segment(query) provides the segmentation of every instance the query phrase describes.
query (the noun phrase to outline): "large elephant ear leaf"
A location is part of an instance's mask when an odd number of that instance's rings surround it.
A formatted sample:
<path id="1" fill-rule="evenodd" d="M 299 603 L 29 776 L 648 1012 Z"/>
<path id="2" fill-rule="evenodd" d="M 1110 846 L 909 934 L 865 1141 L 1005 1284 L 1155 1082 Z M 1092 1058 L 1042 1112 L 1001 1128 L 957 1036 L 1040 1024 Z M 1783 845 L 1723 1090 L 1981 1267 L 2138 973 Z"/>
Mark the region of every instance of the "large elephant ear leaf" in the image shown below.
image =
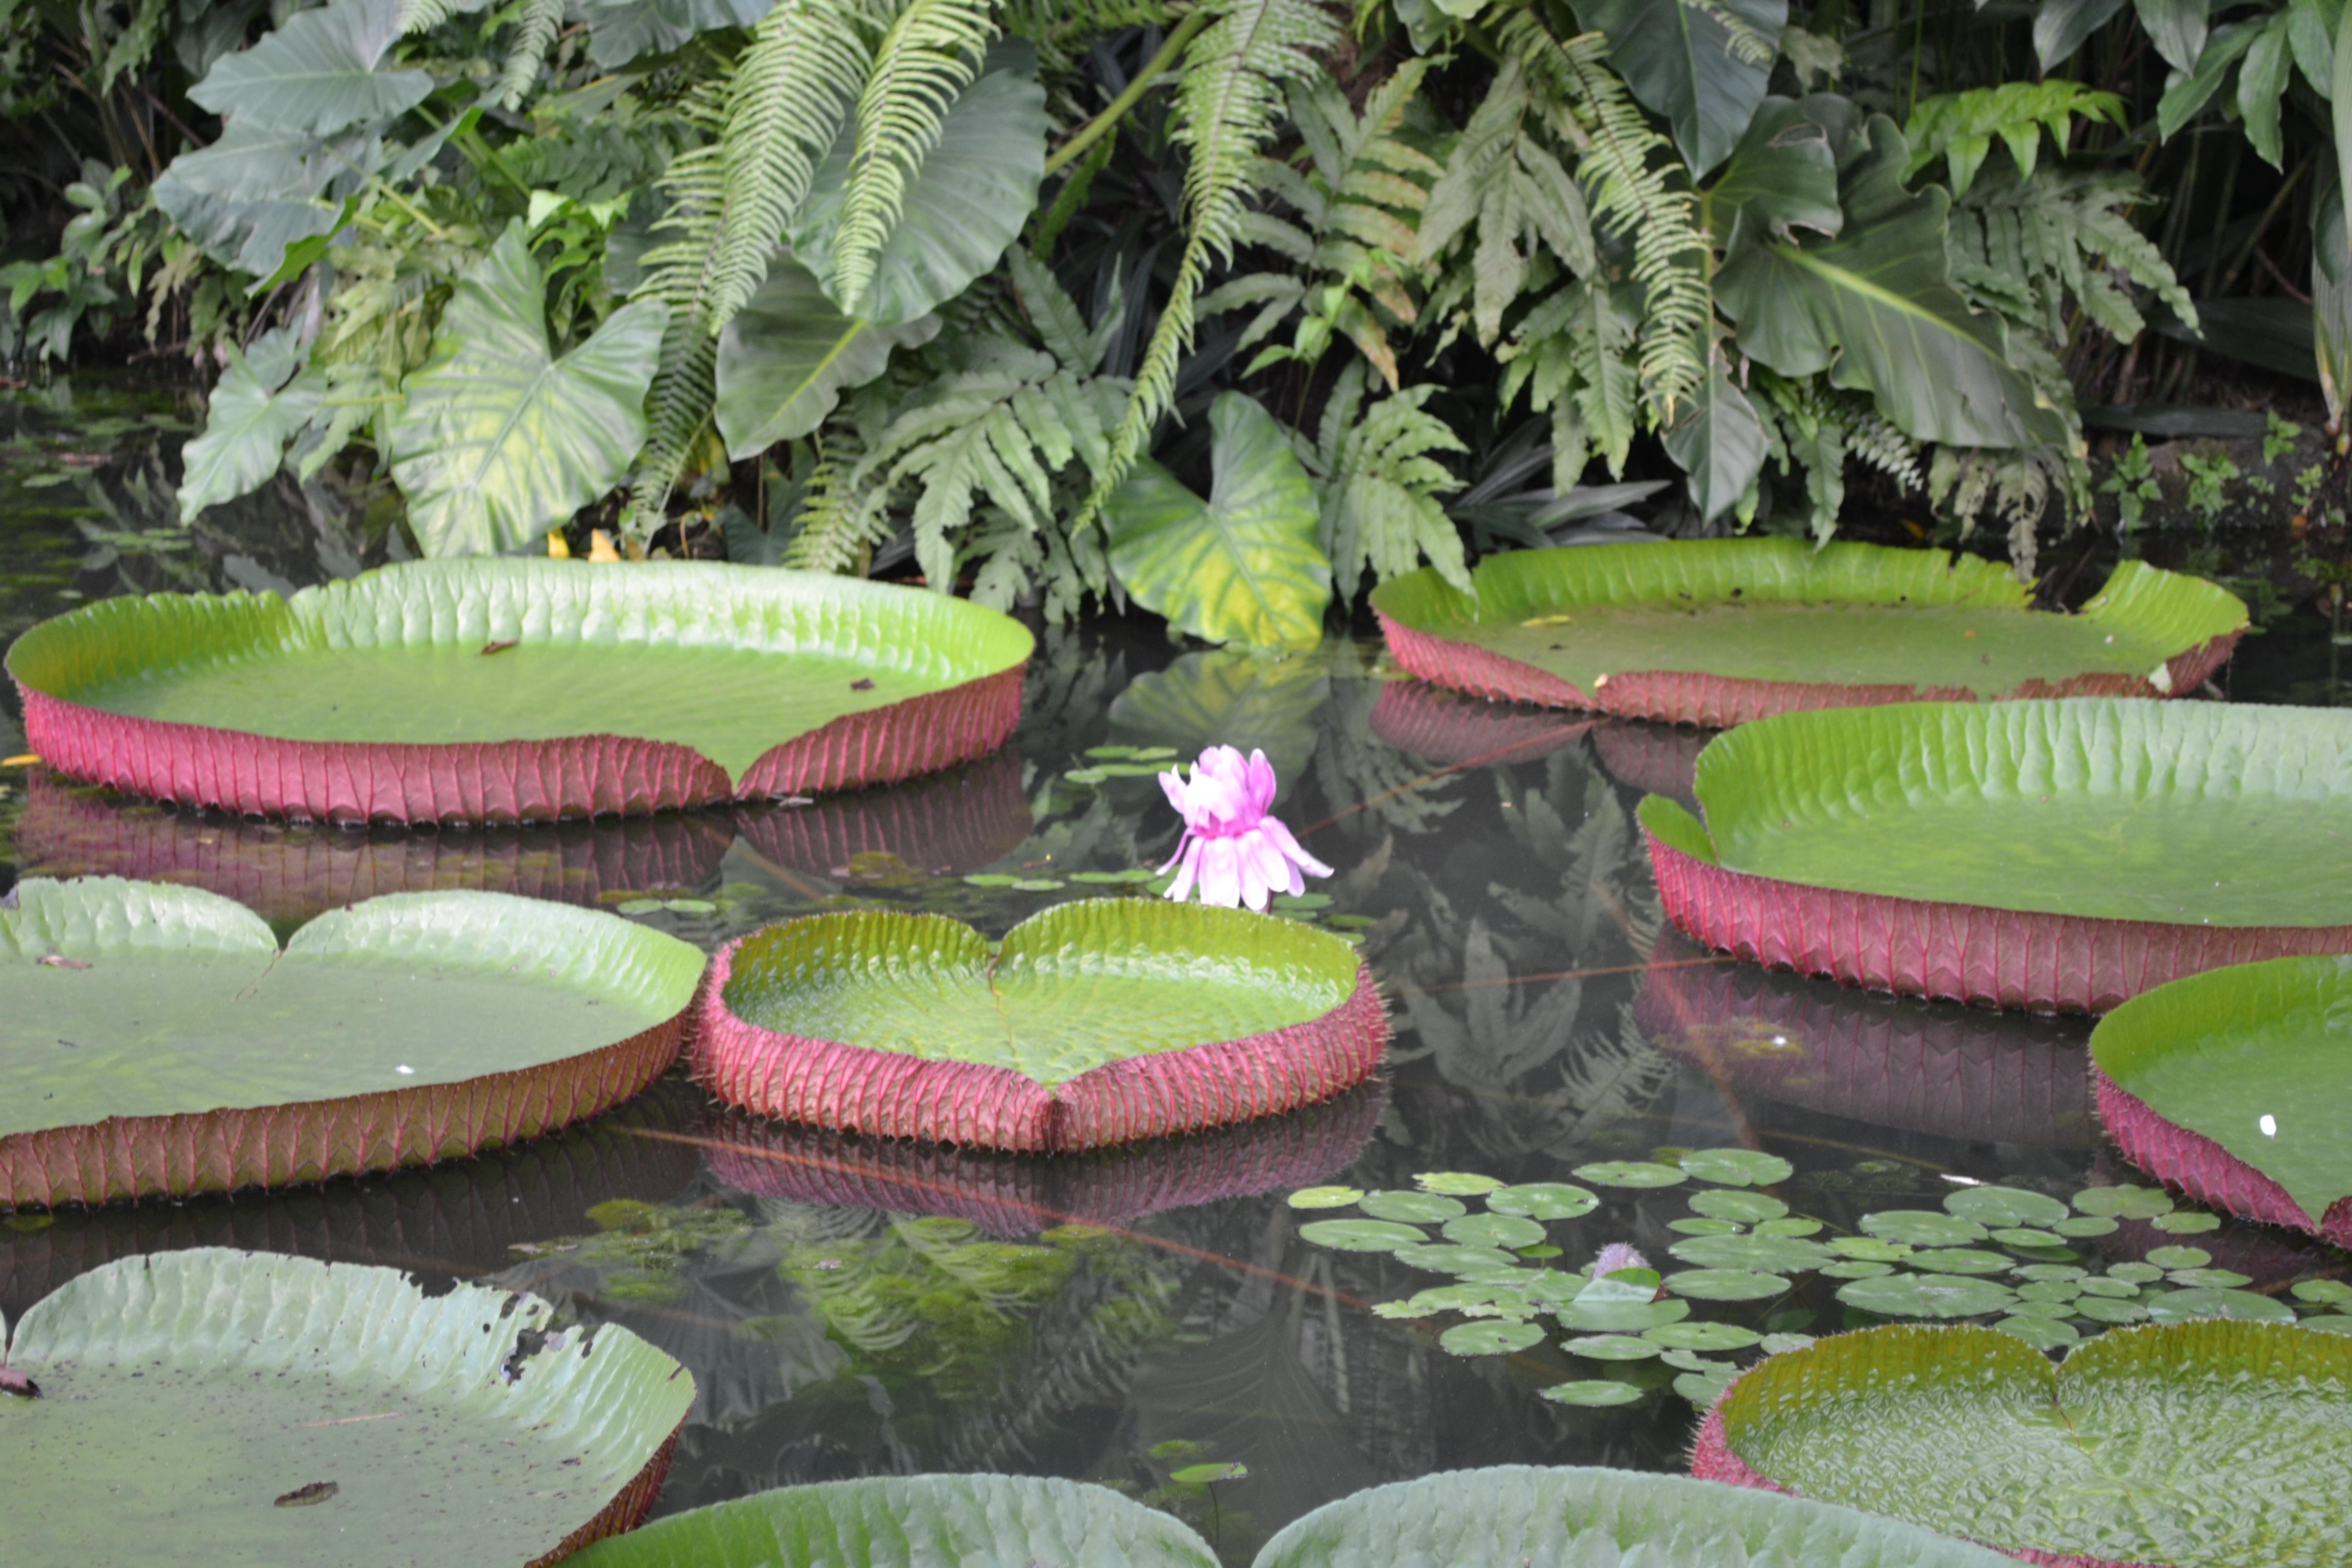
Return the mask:
<path id="1" fill-rule="evenodd" d="M 1687 474 L 1692 500 L 1705 520 L 1711 521 L 1747 497 L 1764 464 L 1768 447 L 1761 422 L 1748 396 L 1731 381 L 1718 360 L 1695 396 L 1683 402 L 1663 437 L 1669 454 Z"/>
<path id="2" fill-rule="evenodd" d="M 335 0 L 331 5 L 298 14 L 247 50 L 223 58 L 188 94 L 199 106 L 251 129 L 321 135 L 365 121 L 387 119 L 413 108 L 432 91 L 433 79 L 425 70 L 378 70 L 378 66 L 399 34 L 398 0 Z"/>
<path id="3" fill-rule="evenodd" d="M 1321 638 L 1321 618 L 1330 598 L 1330 567 L 1317 541 L 1317 508 L 1311 485 L 1281 427 L 1247 395 L 1227 391 L 1211 407 L 1213 493 L 1205 503 L 1157 463 L 1144 462 L 1110 499 L 1105 515 L 1112 569 L 1129 595 L 1183 630 L 1219 643 L 1238 641 L 1268 647 L 1310 647 Z"/>
<path id="4" fill-rule="evenodd" d="M 1867 148 L 1849 164 L 1841 186 L 1844 222 L 1836 237 L 1806 246 L 1787 238 L 1757 245 L 1735 256 L 1717 276 L 1717 299 L 1738 325 L 1740 350 L 1785 376 L 1799 377 L 1828 370 L 1835 385 L 1871 392 L 1886 418 L 1913 438 L 1958 446 L 2012 447 L 2065 440 L 2064 422 L 2039 402 L 2024 377 L 2009 363 L 2005 334 L 1997 318 L 1972 311 L 1948 279 L 1945 237 L 1950 196 L 1938 185 L 1913 193 L 1901 183 L 1908 145 L 1891 120 L 1874 116 L 1866 129 Z"/>
<path id="5" fill-rule="evenodd" d="M 307 369 L 294 327 L 281 327 L 266 333 L 242 354 L 231 346 L 229 364 L 209 397 L 205 432 L 188 442 L 184 451 L 184 478 L 176 497 L 183 523 L 192 522 L 206 507 L 244 495 L 266 482 L 280 465 L 287 442 L 319 411 L 324 394 L 322 383 Z"/>
<path id="6" fill-rule="evenodd" d="M 883 326 L 914 321 L 994 268 L 1036 206 L 1049 129 L 1045 93 L 1036 79 L 1034 58 L 1025 47 L 1001 46 L 990 52 L 989 68 L 955 98 L 944 119 L 941 133 L 906 184 L 900 213 L 874 261 L 869 280 L 855 298 L 843 298 L 835 282 L 835 251 L 845 204 L 856 126 L 853 118 L 819 169 L 787 232 L 795 255 L 820 279 L 842 313 Z"/>
<path id="7" fill-rule="evenodd" d="M 1770 70 L 1787 19 L 1787 0 L 1592 0 L 1577 9 L 1584 21 L 1606 34 L 1611 61 L 1641 103 L 1671 121 L 1678 149 L 1695 178 L 1702 177 L 1729 156 L 1766 95 Z"/>
<path id="8" fill-rule="evenodd" d="M 787 1487 L 674 1515 L 591 1546 L 567 1562 L 573 1568 L 761 1568 L 773 1563 L 836 1563 L 866 1568 L 928 1568 L 936 1563 L 1118 1564 L 1122 1568 L 1215 1568 L 1217 1559 L 1204 1542 L 1179 1521 L 1103 1488 L 1055 1479 L 979 1474 L 877 1478 Z"/>
<path id="9" fill-rule="evenodd" d="M 1504 1467 L 1444 1473 L 1360 1491 L 1297 1520 L 1269 1541 L 1254 1568 L 1318 1568 L 1342 1563 L 1640 1563 L 1644 1568 L 1715 1568 L 1733 1563 L 1836 1563 L 1841 1568 L 1997 1568 L 2010 1561 L 1988 1550 L 1861 1511 L 1683 1478 L 1587 1468 Z"/>
<path id="10" fill-rule="evenodd" d="M 1832 124 L 1834 114 L 1815 114 L 1819 98 L 1798 100 L 1776 98 L 1764 101 L 1715 184 L 1705 193 L 1705 213 L 1717 245 L 1736 251 L 1743 242 L 1791 238 L 1791 230 L 1801 228 L 1834 237 L 1844 224 L 1838 189 L 1838 152 L 1841 128 Z"/>
<path id="11" fill-rule="evenodd" d="M 641 301 L 620 310 L 583 343 L 559 360 L 551 354 L 544 321 L 544 281 L 517 222 L 461 280 L 435 335 L 427 363 L 406 380 L 403 404 L 388 422 L 387 443 L 394 479 L 408 500 L 411 529 L 426 555 L 490 554 L 525 542 L 617 485 L 646 437 L 643 398 L 656 364 L 667 310 L 659 301 Z"/>
<path id="12" fill-rule="evenodd" d="M 716 421 L 732 458 L 749 458 L 775 442 L 807 436 L 829 415 L 842 395 L 883 374 L 893 348 L 927 343 L 941 326 L 937 315 L 924 314 L 897 325 L 882 327 L 842 314 L 809 270 L 789 257 L 778 256 L 759 289 L 729 323 L 719 340 L 716 370 Z"/>

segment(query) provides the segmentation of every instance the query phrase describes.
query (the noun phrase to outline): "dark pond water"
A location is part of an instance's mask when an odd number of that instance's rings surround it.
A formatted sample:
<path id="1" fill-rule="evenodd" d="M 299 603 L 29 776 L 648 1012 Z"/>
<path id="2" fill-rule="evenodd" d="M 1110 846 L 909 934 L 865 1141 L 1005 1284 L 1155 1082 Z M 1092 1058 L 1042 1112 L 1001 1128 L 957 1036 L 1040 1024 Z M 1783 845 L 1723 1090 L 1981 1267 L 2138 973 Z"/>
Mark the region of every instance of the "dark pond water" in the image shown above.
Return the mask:
<path id="1" fill-rule="evenodd" d="M 1164 858 L 1178 826 L 1149 776 L 1099 776 L 1095 747 L 1264 746 L 1283 779 L 1279 813 L 1339 874 L 1307 917 L 1358 938 L 1390 996 L 1396 1039 L 1382 1079 L 1306 1115 L 1093 1159 L 1045 1163 L 828 1136 L 719 1111 L 682 1080 L 572 1134 L 436 1170 L 261 1196 L 0 1217 L 0 1311 L 14 1315 L 79 1271 L 124 1255 L 211 1244 L 285 1250 L 532 1289 L 584 1320 L 625 1323 L 688 1365 L 699 1395 L 660 1507 L 667 1512 L 780 1484 L 890 1472 L 993 1469 L 1103 1480 L 1185 1514 L 1239 1562 L 1276 1526 L 1349 1490 L 1438 1469 L 1513 1461 L 1679 1468 L 1695 1414 L 1676 1378 L 1753 1359 L 1753 1349 L 1610 1363 L 1569 1353 L 1558 1333 L 1518 1353 L 1457 1356 L 1437 1343 L 1459 1314 L 1381 1316 L 1371 1309 L 1448 1280 L 1381 1255 L 1311 1246 L 1285 1194 L 1318 1183 L 1409 1190 L 1423 1172 L 1575 1183 L 1578 1167 L 1708 1149 L 1761 1150 L 1794 1168 L 1769 1190 L 1822 1240 L 1851 1237 L 1865 1212 L 1934 1208 L 1972 1181 L 2057 1195 L 2133 1180 L 2094 1122 L 2080 1023 L 1893 1001 L 1713 960 L 1664 928 L 1632 809 L 1645 790 L 1684 791 L 1702 735 L 1465 703 L 1385 677 L 1376 642 L 1340 643 L 1286 662 L 1171 648 L 1159 636 L 1119 627 L 1044 638 L 1013 744 L 960 774 L 800 807 L 496 833 L 354 833 L 178 814 L 70 786 L 33 768 L 0 771 L 0 889 L 25 876 L 110 873 L 186 881 L 241 899 L 287 931 L 323 908 L 394 889 L 474 886 L 619 910 L 708 947 L 775 919 L 858 903 L 938 910 L 995 932 L 1051 902 L 1093 890 L 1066 879 Z M 180 408 L 86 389 L 0 397 L 0 640 L 87 597 L 153 589 L 286 588 L 382 562 L 395 546 L 380 500 L 290 482 L 184 531 L 169 501 Z M 2342 1272 L 2340 1256 L 2275 1231 L 2174 1215 L 2145 1194 L 2108 1234 L 2016 1249 L 2003 1266 L 2149 1274 L 2286 1300 L 2291 1283 Z M 1694 1214 L 1695 1183 L 1647 1190 L 1584 1180 L 1600 1206 L 1547 1229 L 1567 1268 L 1620 1240 L 1664 1263 L 1669 1247 L 1742 1223 Z M 2336 700 L 2328 623 L 2304 611 L 2256 641 L 2233 673 L 2237 699 Z M 1793 1334 L 1878 1321 L 1838 1300 L 1840 1279 L 1799 1267 L 1769 1300 L 1696 1302 L 1695 1318 Z M 1549 1402 L 1547 1387 L 1612 1379 L 1636 1396 L 1602 1408 Z M 1247 1467 L 1213 1489 L 1171 1485 L 1171 1470 L 1207 1462 Z M 0 755 L 22 751 L 11 691 L 0 717 Z"/>

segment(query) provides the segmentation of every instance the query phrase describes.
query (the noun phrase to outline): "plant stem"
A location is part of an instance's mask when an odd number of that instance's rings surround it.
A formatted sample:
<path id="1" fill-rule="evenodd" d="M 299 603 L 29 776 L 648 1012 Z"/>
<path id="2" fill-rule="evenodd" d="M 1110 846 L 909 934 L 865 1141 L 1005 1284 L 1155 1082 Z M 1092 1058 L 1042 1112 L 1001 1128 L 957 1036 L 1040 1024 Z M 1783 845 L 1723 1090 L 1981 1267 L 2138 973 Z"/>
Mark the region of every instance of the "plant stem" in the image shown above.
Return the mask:
<path id="1" fill-rule="evenodd" d="M 1119 95 L 1074 136 L 1046 159 L 1044 174 L 1051 175 L 1083 154 L 1097 139 L 1108 132 L 1153 85 L 1157 78 L 1171 67 L 1184 47 L 1206 26 L 1210 18 L 1206 9 L 1197 9 L 1182 20 Z"/>

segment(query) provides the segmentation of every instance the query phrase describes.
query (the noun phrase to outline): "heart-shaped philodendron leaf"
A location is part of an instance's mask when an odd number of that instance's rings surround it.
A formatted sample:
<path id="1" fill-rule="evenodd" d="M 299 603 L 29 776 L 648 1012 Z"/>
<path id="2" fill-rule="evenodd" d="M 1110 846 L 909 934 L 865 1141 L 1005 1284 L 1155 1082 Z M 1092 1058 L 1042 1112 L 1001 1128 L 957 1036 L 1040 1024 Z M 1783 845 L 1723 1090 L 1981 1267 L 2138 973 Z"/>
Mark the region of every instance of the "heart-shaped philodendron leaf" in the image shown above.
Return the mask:
<path id="1" fill-rule="evenodd" d="M 1291 1522 L 1258 1552 L 1254 1568 L 1321 1568 L 1374 1563 L 1403 1568 L 1498 1568 L 1529 1563 L 1593 1568 L 1701 1568 L 1835 1563 L 1841 1568 L 2000 1568 L 2007 1560 L 1981 1548 L 1849 1510 L 1668 1477 L 1596 1468 L 1508 1467 L 1449 1472 L 1354 1493 Z M 988 1475 L 872 1479 L 782 1489 L 670 1517 L 591 1548 L 573 1561 L 579 1568 L 761 1568 L 774 1563 L 824 1562 L 831 1568 L 922 1568 L 933 1563 L 1052 1563 L 1076 1568 L 1213 1568 L 1217 1554 L 1181 1521 L 1099 1487 L 1055 1479 Z M 1226 1506 L 1247 1509 L 1254 1481 L 1244 1474 L 1215 1482 Z"/>
<path id="2" fill-rule="evenodd" d="M 2352 1338 L 2285 1324 L 2212 1321 L 2109 1331 L 2074 1350 L 2061 1366 L 2014 1335 L 1979 1327 L 1888 1327 L 1836 1336 L 1763 1362 L 1742 1377 L 1718 1407 L 1724 1443 L 1752 1475 L 1793 1492 L 1889 1516 L 2008 1550 L 2172 1568 L 2320 1567 L 2343 1561 L 2343 1499 L 2352 1488 Z M 1712 1469 L 1704 1434 L 1696 1469 Z"/>
<path id="3" fill-rule="evenodd" d="M 727 1100 L 782 1119 L 876 1133 L 1037 1152 L 1091 1147 L 1248 1119 L 1328 1098 L 1370 1075 L 1386 1042 L 1386 1024 L 1370 978 L 1349 943 L 1297 922 L 1239 910 L 1131 898 L 1063 903 L 1015 926 L 996 949 L 961 922 L 932 915 L 863 912 L 810 917 L 756 932 L 721 955 L 694 1044 L 698 1077 Z"/>
<path id="4" fill-rule="evenodd" d="M 893 781 L 993 752 L 1018 718 L 1020 672 L 1034 639 L 1011 617 L 948 595 L 810 573 L 698 563 L 649 563 L 605 573 L 574 562 L 512 559 L 406 563 L 291 595 L 158 595 L 110 599 L 36 626 L 8 649 L 7 669 L 26 693 L 27 741 L 60 773 L 146 795 L 248 813 L 338 820 L 526 820 L 655 810 Z"/>
<path id="5" fill-rule="evenodd" d="M 1475 597 L 1449 587 L 1432 568 L 1387 582 L 1370 595 L 1393 654 L 1415 676 L 1472 693 L 1722 727 L 1793 708 L 1883 703 L 1931 695 L 1995 698 L 2063 690 L 2152 696 L 2193 688 L 2246 626 L 2244 605 L 2212 584 L 2128 563 L 2079 614 L 2032 611 L 2027 593 L 2000 563 L 1941 552 L 1760 538 L 1618 544 L 1488 555 L 1473 573 Z"/>
<path id="6" fill-rule="evenodd" d="M 319 916 L 280 950 L 268 925 L 240 905 L 195 889 L 103 879 L 20 883 L 15 910 L 0 910 L 0 1205 L 47 1204 L 275 1185 L 439 1160 L 551 1131 L 635 1095 L 669 1067 L 703 960 L 691 945 L 608 914 L 492 893 L 394 894 Z"/>
<path id="7" fill-rule="evenodd" d="M 386 1268 L 205 1247 L 121 1260 L 84 1274 L 33 1307 L 15 1327 L 4 1361 L 38 1386 L 37 1398 L 0 1396 L 0 1468 L 10 1478 L 5 1547 L 10 1563 L 335 1563 L 359 1568 L 424 1563 L 529 1563 L 559 1557 L 567 1544 L 629 1528 L 649 1508 L 671 1440 L 693 1404 L 694 1382 L 674 1360 L 620 1327 L 552 1331 L 546 1301 L 467 1284 L 430 1300 L 404 1274 Z"/>
<path id="8" fill-rule="evenodd" d="M 2352 1246 L 2352 1100 L 2344 1090 L 2352 1071 L 2352 958 L 2327 956 L 2281 960 L 2215 970 L 2168 984 L 2130 1000 L 2103 1019 L 2091 1038 L 2092 1055 L 2099 1071 L 2101 1116 L 2126 1153 L 2146 1170 L 2206 1203 L 2265 1222 L 2290 1225 Z"/>

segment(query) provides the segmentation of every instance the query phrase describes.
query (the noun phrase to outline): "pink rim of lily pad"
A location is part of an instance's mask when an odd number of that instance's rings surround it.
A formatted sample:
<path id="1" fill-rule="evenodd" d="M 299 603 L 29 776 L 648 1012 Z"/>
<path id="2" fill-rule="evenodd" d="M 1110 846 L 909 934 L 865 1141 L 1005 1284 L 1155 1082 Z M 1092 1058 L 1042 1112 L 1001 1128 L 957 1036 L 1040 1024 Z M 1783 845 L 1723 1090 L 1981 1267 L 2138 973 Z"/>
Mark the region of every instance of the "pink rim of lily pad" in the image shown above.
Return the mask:
<path id="1" fill-rule="evenodd" d="M 1695 1440 L 1689 1472 L 1694 1478 L 1788 1496 L 1801 1496 L 1778 1485 L 1753 1469 L 1730 1447 L 1726 1435 L 1722 1408 L 1730 1393 L 1728 1385 L 1705 1416 Z M 2161 1568 L 2161 1565 L 2132 1563 L 2071 1554 L 2053 1554 L 2029 1548 L 2014 1550 L 1984 1543 L 2010 1557 L 2045 1568 Z"/>
<path id="2" fill-rule="evenodd" d="M 47 1206 L 304 1184 L 462 1157 L 556 1131 L 604 1112 L 640 1094 L 673 1065 L 680 1048 L 683 1015 L 596 1051 L 481 1079 L 286 1105 L 117 1119 L 0 1137 L 0 1206 Z"/>
<path id="3" fill-rule="evenodd" d="M 1773 681 L 1689 672 L 1636 670 L 1610 674 L 1606 683 L 1590 691 L 1531 665 L 1463 641 L 1412 628 L 1375 610 L 1386 643 L 1401 668 L 1433 684 L 1487 699 L 1587 710 L 1629 719 L 1722 729 L 1785 712 L 1926 700 L 1972 700 L 1976 695 L 1966 688 Z M 2085 673 L 2059 681 L 2032 679 L 2000 694 L 2002 700 L 2091 696 L 2147 697 L 2156 693 L 2142 675 Z M 2242 632 L 2212 637 L 2166 660 L 2168 694 L 2195 692 L 2231 657 Z"/>
<path id="4" fill-rule="evenodd" d="M 1993 1140 L 2046 1148 L 2096 1148 L 2100 1131 L 2088 1055 L 2077 1043 L 2032 1037 L 2037 1025 L 1971 1010 L 1945 1016 L 1923 1010 L 1928 1004 L 1860 997 L 1815 980 L 1770 975 L 1702 951 L 1675 935 L 1661 937 L 1634 1005 L 1634 1026 L 1664 1052 L 1728 1079 L 1739 1091 L 1847 1119 L 1963 1141 Z"/>
<path id="5" fill-rule="evenodd" d="M 1597 722 L 1591 734 L 1594 750 L 1604 771 L 1616 784 L 1643 793 L 1666 795 L 1696 810 L 1695 774 L 1698 756 L 1716 731 L 1630 721 Z"/>
<path id="6" fill-rule="evenodd" d="M 1780 881 L 1708 864 L 1664 842 L 1643 825 L 1662 906 L 1676 928 L 1711 947 L 1755 963 L 1816 974 L 1853 985 L 2007 1007 L 2068 1012 L 2102 1012 L 2160 984 L 2210 969 L 2279 957 L 2352 952 L 2352 927 L 2216 927 L 2024 911 L 1826 889 Z"/>
<path id="7" fill-rule="evenodd" d="M 2311 1234 L 2336 1247 L 2352 1248 L 2352 1197 L 2342 1197 L 2330 1204 L 2315 1222 L 2277 1182 L 2214 1141 L 2162 1116 L 2094 1065 L 2098 1110 L 2108 1135 L 2133 1164 L 2192 1199 L 2236 1216 Z"/>
<path id="8" fill-rule="evenodd" d="M 1061 1224 L 1117 1227 L 1167 1210 L 1316 1184 L 1349 1167 L 1373 1136 L 1387 1099 L 1385 1086 L 1376 1078 L 1326 1101 L 1281 1116 L 1076 1158 L 1040 1159 L 777 1123 L 731 1110 L 713 1131 L 709 1169 L 722 1183 L 756 1195 L 961 1218 L 1003 1239 L 1021 1238 Z"/>
<path id="9" fill-rule="evenodd" d="M 814 794 L 901 780 L 982 756 L 1004 743 L 1019 717 L 1024 665 L 835 720 L 764 752 L 739 782 L 689 747 L 608 734 L 541 741 L 432 745 L 306 742 L 105 712 L 20 686 L 28 746 L 48 765 L 68 777 L 151 798 L 250 815 L 351 823 L 378 821 L 500 823 L 648 813 L 721 803 Z"/>
<path id="10" fill-rule="evenodd" d="M 628 1532 L 644 1523 L 655 1505 L 671 1465 L 688 1417 L 682 1417 L 677 1426 L 644 1467 L 596 1517 L 572 1532 L 550 1552 L 531 1561 L 526 1568 L 546 1568 L 601 1540 Z"/>
<path id="11" fill-rule="evenodd" d="M 772 865 L 809 875 L 830 877 L 850 868 L 858 855 L 889 855 L 925 874 L 961 874 L 993 863 L 1026 839 L 1034 821 L 1023 784 L 1023 760 L 1017 749 L 1001 747 L 961 769 L 897 785 L 832 795 L 800 806 L 744 805 L 736 813 L 736 837 L 750 850 Z"/>
<path id="12" fill-rule="evenodd" d="M 774 1119 L 872 1135 L 1034 1153 L 1069 1152 L 1178 1134 L 1269 1116 L 1332 1098 L 1372 1075 L 1388 1043 L 1386 1014 L 1369 970 L 1359 964 L 1355 988 L 1342 1004 L 1319 1017 L 1274 1031 L 1107 1062 L 1052 1089 L 1011 1068 L 908 1055 L 766 1029 L 737 1016 L 724 999 L 740 938 L 715 954 L 698 999 L 688 1057 L 694 1078 L 720 1100 Z"/>

